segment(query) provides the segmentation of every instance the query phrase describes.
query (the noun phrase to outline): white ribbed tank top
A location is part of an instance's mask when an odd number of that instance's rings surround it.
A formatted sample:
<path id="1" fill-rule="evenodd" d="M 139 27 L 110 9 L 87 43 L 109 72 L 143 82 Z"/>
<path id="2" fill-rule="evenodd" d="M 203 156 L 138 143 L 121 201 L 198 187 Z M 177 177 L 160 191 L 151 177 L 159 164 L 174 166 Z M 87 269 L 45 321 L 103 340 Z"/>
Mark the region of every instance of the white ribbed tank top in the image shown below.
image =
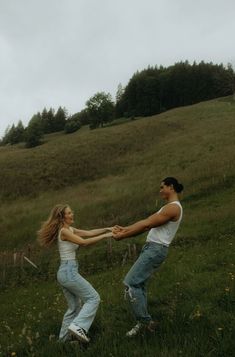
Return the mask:
<path id="1" fill-rule="evenodd" d="M 61 261 L 62 260 L 72 260 L 76 259 L 76 250 L 78 249 L 79 245 L 65 240 L 61 240 L 61 231 L 60 229 L 58 236 L 58 247 Z M 73 228 L 71 227 L 68 228 L 73 232 Z"/>
<path id="2" fill-rule="evenodd" d="M 176 204 L 180 207 L 181 211 L 179 219 L 176 221 L 169 221 L 166 223 L 160 226 L 152 228 L 149 232 L 147 236 L 147 242 L 153 242 L 162 244 L 166 246 L 169 246 L 173 239 L 179 227 L 183 214 L 183 209 L 179 201 L 174 201 L 167 204 Z M 159 213 L 166 206 L 164 206 L 157 212 Z"/>

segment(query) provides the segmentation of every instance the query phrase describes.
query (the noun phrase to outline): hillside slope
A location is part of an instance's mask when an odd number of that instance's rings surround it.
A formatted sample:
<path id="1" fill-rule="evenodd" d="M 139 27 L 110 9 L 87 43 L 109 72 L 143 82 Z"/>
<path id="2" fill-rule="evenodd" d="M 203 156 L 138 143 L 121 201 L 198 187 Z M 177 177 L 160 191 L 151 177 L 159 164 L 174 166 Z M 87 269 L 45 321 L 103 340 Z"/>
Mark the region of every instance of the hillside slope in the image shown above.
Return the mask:
<path id="1" fill-rule="evenodd" d="M 82 130 L 70 135 L 59 134 L 48 136 L 44 144 L 33 149 L 24 149 L 20 147 L 2 147 L 0 151 L 0 197 L 4 199 L 15 198 L 29 195 L 34 197 L 38 193 L 71 186 L 89 180 L 89 181 L 109 175 L 139 176 L 143 174 L 155 181 L 169 174 L 174 174 L 191 183 L 212 178 L 216 179 L 233 175 L 232 155 L 234 151 L 235 113 L 235 103 L 226 98 L 202 103 L 192 106 L 175 109 L 159 115 L 128 122 L 124 125 L 115 125 L 94 131 Z"/>
<path id="2" fill-rule="evenodd" d="M 170 111 L 160 115 L 111 126 L 91 132 L 85 128 L 70 136 L 58 134 L 48 136 L 45 144 L 30 151 L 19 147 L 0 148 L 1 205 L 0 210 L 1 229 L 0 236 L 0 283 L 4 285 L 0 293 L 0 302 L 3 307 L 0 320 L 0 356 L 35 356 L 39 357 L 90 356 L 102 353 L 104 357 L 156 356 L 165 357 L 193 356 L 230 356 L 234 355 L 235 260 L 234 243 L 235 217 L 234 213 L 235 171 L 234 164 L 235 104 L 229 97 Z M 101 294 L 101 305 L 91 331 L 91 342 L 87 348 L 77 345 L 59 344 L 56 339 L 66 304 L 61 290 L 55 281 L 55 272 L 58 266 L 58 254 L 53 250 L 38 251 L 35 241 L 37 230 L 54 204 L 61 202 L 69 203 L 75 212 L 75 225 L 84 228 L 91 228 L 117 224 L 128 224 L 155 211 L 162 204 L 157 200 L 160 180 L 169 175 L 175 175 L 185 186 L 182 202 L 184 210 L 183 222 L 171 247 L 166 261 L 158 272 L 151 278 L 148 298 L 150 312 L 160 323 L 157 332 L 152 335 L 144 335 L 132 340 L 127 340 L 124 335 L 134 322 L 127 305 L 123 300 L 123 278 L 137 255 L 131 255 L 134 245 L 138 254 L 147 235 L 117 242 L 109 240 L 88 249 L 80 249 L 78 255 L 81 271 Z M 32 245 L 31 258 L 38 266 L 38 271 L 29 265 L 19 266 L 6 266 L 5 261 L 6 253 L 12 256 L 15 251 L 27 251 L 27 244 Z"/>

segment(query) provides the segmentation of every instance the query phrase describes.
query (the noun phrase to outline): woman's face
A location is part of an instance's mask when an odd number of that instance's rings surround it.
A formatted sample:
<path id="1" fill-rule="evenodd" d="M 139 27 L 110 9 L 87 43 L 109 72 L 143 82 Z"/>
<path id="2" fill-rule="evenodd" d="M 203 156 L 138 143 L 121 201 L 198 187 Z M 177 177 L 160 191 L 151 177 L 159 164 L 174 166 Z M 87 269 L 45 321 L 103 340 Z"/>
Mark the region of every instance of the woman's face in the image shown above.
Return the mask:
<path id="1" fill-rule="evenodd" d="M 164 184 L 166 183 L 162 182 L 161 181 L 160 188 L 160 195 L 162 199 L 167 200 L 172 192 L 173 189 L 172 186 L 168 186 Z"/>
<path id="2" fill-rule="evenodd" d="M 66 207 L 65 211 L 64 212 L 64 223 L 69 224 L 67 225 L 71 225 L 74 221 L 73 216 L 74 218 L 74 214 L 70 207 Z"/>

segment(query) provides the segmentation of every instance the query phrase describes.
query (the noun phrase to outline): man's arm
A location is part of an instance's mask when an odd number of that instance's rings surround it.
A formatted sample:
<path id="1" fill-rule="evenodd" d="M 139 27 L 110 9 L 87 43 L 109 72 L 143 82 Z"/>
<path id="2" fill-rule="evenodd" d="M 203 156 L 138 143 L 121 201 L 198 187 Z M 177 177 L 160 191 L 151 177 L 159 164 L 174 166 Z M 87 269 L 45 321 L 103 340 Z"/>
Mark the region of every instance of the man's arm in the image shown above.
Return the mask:
<path id="1" fill-rule="evenodd" d="M 179 206 L 171 204 L 172 205 L 165 206 L 161 211 L 161 212 L 156 213 L 143 220 L 141 220 L 129 226 L 123 227 L 116 226 L 113 230 L 113 235 L 116 240 L 119 240 L 138 235 L 139 234 L 149 230 L 152 228 L 163 225 L 169 221 L 174 220 L 179 217 L 180 210 Z"/>

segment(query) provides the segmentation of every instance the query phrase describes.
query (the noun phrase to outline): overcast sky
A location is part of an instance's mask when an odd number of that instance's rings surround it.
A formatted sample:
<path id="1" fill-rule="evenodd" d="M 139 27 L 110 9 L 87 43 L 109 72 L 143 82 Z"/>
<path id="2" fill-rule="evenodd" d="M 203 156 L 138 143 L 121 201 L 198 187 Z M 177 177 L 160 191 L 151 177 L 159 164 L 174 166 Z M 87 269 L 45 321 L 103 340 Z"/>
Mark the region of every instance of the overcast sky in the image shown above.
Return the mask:
<path id="1" fill-rule="evenodd" d="M 202 60 L 215 63 L 235 63 L 235 0 L 86 0 L 0 0 L 0 136 L 2 136 L 7 126 L 22 120 L 25 126 L 33 115 L 45 107 L 56 109 L 60 106 L 67 108 L 70 115 L 85 108 L 85 102 L 98 91 L 110 92 L 114 98 L 119 83 L 125 86 L 134 73 L 149 66 L 162 65 L 167 66 L 186 59 L 190 62 Z"/>

